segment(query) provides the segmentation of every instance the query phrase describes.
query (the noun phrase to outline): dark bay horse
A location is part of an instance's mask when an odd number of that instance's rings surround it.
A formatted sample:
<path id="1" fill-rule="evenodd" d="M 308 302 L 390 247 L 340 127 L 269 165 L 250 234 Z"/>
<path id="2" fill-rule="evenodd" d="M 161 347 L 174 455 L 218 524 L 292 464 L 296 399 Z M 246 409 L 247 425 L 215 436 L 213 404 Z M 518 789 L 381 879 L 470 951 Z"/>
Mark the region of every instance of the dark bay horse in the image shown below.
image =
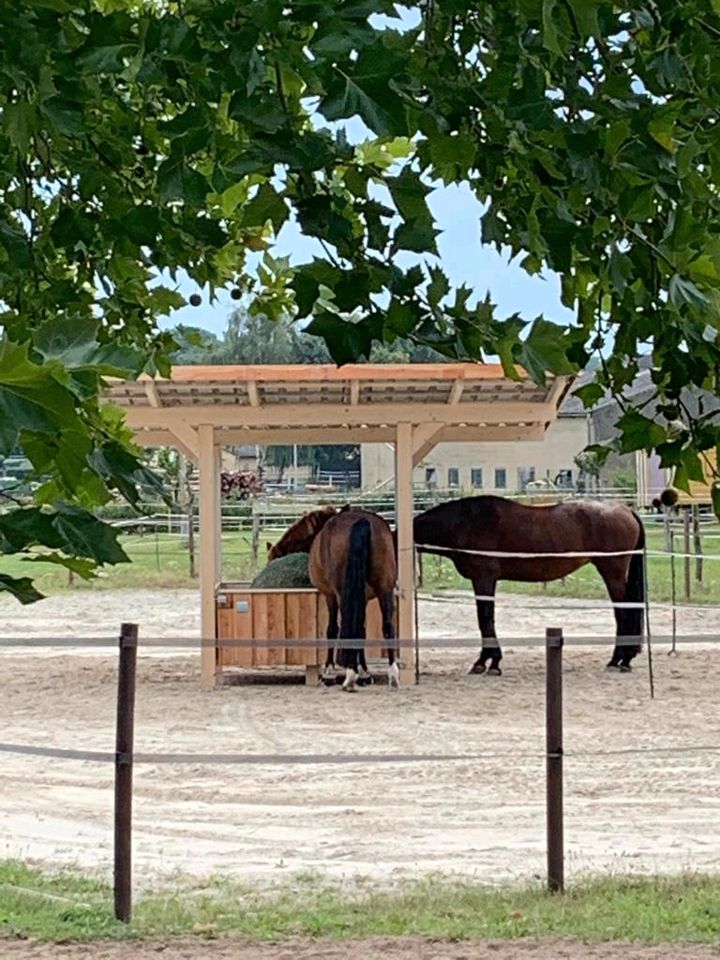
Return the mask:
<path id="1" fill-rule="evenodd" d="M 643 550 L 645 542 L 645 532 L 640 518 L 624 504 L 592 501 L 572 501 L 546 506 L 529 506 L 496 496 L 479 496 L 446 502 L 414 517 L 414 538 L 418 551 L 449 557 L 460 574 L 473 583 L 483 647 L 470 672 L 500 675 L 501 647 L 497 640 L 494 619 L 494 599 L 497 582 L 503 579 L 525 582 L 547 582 L 567 576 L 587 563 L 593 564 L 600 574 L 614 603 L 628 606 L 614 606 L 617 631 L 616 646 L 607 667 L 629 672 L 632 659 L 640 652 L 644 626 L 645 579 Z M 523 557 L 507 555 L 513 553 L 539 555 Z"/>
<path id="2" fill-rule="evenodd" d="M 383 635 L 386 640 L 394 640 L 394 591 L 397 578 L 396 552 L 390 527 L 384 519 L 370 511 L 350 509 L 336 514 L 325 523 L 313 541 L 310 551 L 309 572 L 311 582 L 325 596 L 329 615 L 327 640 L 343 639 L 364 640 L 366 636 L 366 607 L 369 600 L 377 597 L 382 613 Z M 338 647 L 338 663 L 347 670 L 342 689 L 354 692 L 360 664 L 367 671 L 363 650 L 360 646 L 344 647 Z M 388 647 L 390 687 L 399 687 L 399 672 L 394 644 Z M 333 663 L 333 651 L 330 647 L 326 664 L 326 673 Z"/>

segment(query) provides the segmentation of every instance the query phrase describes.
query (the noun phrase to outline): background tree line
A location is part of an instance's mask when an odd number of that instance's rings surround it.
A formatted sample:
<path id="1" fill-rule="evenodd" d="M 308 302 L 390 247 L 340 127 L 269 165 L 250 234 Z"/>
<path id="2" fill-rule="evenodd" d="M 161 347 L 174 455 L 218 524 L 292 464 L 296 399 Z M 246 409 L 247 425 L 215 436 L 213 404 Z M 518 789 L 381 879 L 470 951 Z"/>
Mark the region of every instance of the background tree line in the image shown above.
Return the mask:
<path id="1" fill-rule="evenodd" d="M 230 313 L 225 331 L 220 337 L 202 328 L 181 325 L 174 328 L 172 334 L 180 348 L 172 355 L 174 364 L 202 365 L 221 364 L 334 364 L 324 339 L 306 333 L 286 314 L 275 320 L 261 313 L 254 313 L 242 306 Z M 277 470 L 280 483 L 295 457 L 299 466 L 311 466 L 315 471 L 343 473 L 358 471 L 360 462 L 359 444 L 328 446 L 298 445 L 294 451 L 292 446 L 276 445 L 267 447 L 262 454 L 263 463 Z M 400 338 L 391 343 L 375 344 L 370 355 L 370 363 L 408 363 L 447 362 L 448 358 L 427 347 Z"/>

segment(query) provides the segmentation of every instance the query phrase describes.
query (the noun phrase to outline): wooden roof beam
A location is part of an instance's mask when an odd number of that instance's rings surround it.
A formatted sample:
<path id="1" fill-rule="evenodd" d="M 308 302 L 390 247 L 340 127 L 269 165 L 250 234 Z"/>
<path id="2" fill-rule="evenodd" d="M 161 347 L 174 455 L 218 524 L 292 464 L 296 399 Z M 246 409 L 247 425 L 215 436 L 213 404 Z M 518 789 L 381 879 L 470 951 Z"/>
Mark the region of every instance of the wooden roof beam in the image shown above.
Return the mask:
<path id="1" fill-rule="evenodd" d="M 184 423 L 179 422 L 172 425 L 168 431 L 172 438 L 172 445 L 182 452 L 194 462 L 198 464 L 199 458 L 199 443 L 198 434 L 196 430 Z"/>
<path id="2" fill-rule="evenodd" d="M 454 382 L 451 388 L 447 403 L 450 405 L 455 405 L 459 403 L 463 392 L 465 380 L 458 378 Z"/>
<path id="3" fill-rule="evenodd" d="M 260 402 L 257 384 L 254 380 L 248 380 L 246 384 L 248 393 L 249 402 L 252 407 L 260 407 Z"/>
<path id="4" fill-rule="evenodd" d="M 158 392 L 156 382 L 153 380 L 146 380 L 144 383 L 144 390 L 151 407 L 158 408 L 164 406 Z"/>
<path id="5" fill-rule="evenodd" d="M 226 429 L 216 427 L 215 442 L 219 444 L 266 444 L 289 445 L 295 443 L 327 445 L 382 443 L 392 445 L 396 430 L 392 426 L 364 428 L 299 428 L 277 429 L 251 428 L 245 429 L 237 427 Z M 506 442 L 532 440 L 542 440 L 546 431 L 543 424 L 534 424 L 522 426 L 503 426 L 443 427 L 441 436 L 434 440 L 434 444 L 440 442 Z M 176 434 L 166 429 L 141 429 L 136 433 L 135 440 L 144 446 L 171 446 L 186 452 L 187 448 Z"/>
<path id="6" fill-rule="evenodd" d="M 363 404 L 358 406 L 318 403 L 309 405 L 295 404 L 251 407 L 205 404 L 159 408 L 132 406 L 125 408 L 127 423 L 132 429 L 151 428 L 173 428 L 180 422 L 196 428 L 201 424 L 211 424 L 217 427 L 252 427 L 275 428 L 298 427 L 353 427 L 391 425 L 399 422 L 420 423 L 434 423 L 437 427 L 448 425 L 548 423 L 556 418 L 557 412 L 555 405 L 545 402 L 537 403 L 526 401 L 489 401 L 452 406 L 445 403 L 389 403 Z"/>
<path id="7" fill-rule="evenodd" d="M 439 427 L 435 424 L 421 424 L 414 428 L 413 433 L 413 448 L 412 455 L 413 467 L 416 467 L 434 448 L 442 440 L 444 432 L 449 428 L 443 426 Z"/>

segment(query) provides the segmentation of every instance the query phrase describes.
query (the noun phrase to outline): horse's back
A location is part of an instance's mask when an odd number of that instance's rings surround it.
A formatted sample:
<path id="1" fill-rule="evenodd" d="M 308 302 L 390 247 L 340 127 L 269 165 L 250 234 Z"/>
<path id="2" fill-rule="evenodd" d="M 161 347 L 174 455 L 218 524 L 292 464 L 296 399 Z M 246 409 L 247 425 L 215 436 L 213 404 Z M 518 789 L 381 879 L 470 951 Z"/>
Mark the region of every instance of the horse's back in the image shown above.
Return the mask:
<path id="1" fill-rule="evenodd" d="M 610 504 L 593 501 L 569 501 L 552 505 L 532 506 L 500 497 L 486 496 L 449 501 L 419 515 L 415 521 L 415 539 L 420 549 L 450 557 L 461 575 L 472 580 L 483 577 L 491 581 L 502 579 L 536 582 L 555 579 L 568 575 L 590 560 L 595 553 L 633 550 L 640 539 L 639 522 L 630 509 L 619 503 Z"/>
<path id="2" fill-rule="evenodd" d="M 397 577 L 397 567 L 393 537 L 388 523 L 381 517 L 373 512 L 360 509 L 351 509 L 335 515 L 325 524 L 313 542 L 310 552 L 309 574 L 313 584 L 324 593 L 341 593 L 349 556 L 352 530 L 359 521 L 367 521 L 370 531 L 370 554 L 368 568 L 368 582 L 373 592 L 377 595 L 393 588 Z"/>

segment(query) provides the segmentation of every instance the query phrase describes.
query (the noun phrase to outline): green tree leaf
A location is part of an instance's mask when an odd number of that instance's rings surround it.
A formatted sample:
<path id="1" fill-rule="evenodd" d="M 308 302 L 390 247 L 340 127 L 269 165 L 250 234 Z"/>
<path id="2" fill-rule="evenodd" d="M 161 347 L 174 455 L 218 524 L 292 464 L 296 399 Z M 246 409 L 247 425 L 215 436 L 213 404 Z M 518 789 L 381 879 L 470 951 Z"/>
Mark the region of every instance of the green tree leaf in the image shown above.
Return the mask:
<path id="1" fill-rule="evenodd" d="M 75 415 L 73 398 L 70 391 L 57 382 L 50 370 L 29 362 L 27 344 L 19 346 L 6 339 L 0 341 L 0 455 L 7 455 L 12 451 L 22 431 L 55 434 L 64 422 L 73 422 Z"/>
<path id="2" fill-rule="evenodd" d="M 34 587 L 31 578 L 27 577 L 19 578 L 0 573 L 0 592 L 4 591 L 8 592 L 16 598 L 21 604 L 30 604 L 43 599 L 43 595 Z"/>
<path id="3" fill-rule="evenodd" d="M 617 425 L 622 432 L 620 440 L 620 452 L 630 452 L 642 449 L 651 450 L 665 441 L 667 434 L 664 428 L 636 410 L 628 410 L 619 420 Z"/>

